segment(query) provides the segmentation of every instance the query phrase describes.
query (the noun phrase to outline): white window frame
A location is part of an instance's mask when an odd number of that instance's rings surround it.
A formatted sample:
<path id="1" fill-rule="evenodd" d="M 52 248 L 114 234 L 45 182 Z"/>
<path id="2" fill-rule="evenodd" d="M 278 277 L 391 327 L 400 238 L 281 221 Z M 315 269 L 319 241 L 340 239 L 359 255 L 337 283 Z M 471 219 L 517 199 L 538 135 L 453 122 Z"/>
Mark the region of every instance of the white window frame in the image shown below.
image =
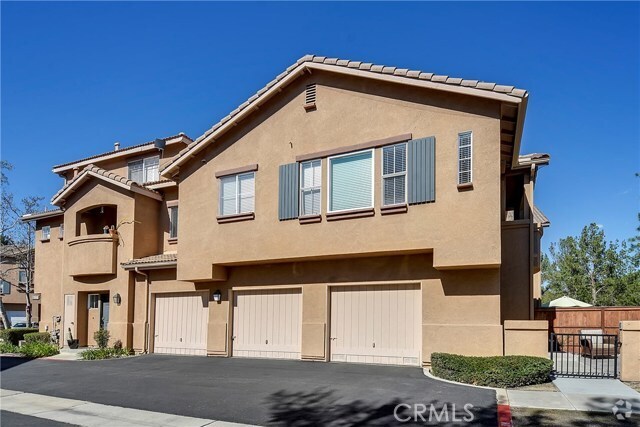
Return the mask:
<path id="1" fill-rule="evenodd" d="M 367 149 L 358 151 L 341 154 L 328 157 L 327 168 L 327 212 L 332 213 L 347 212 L 355 210 L 373 208 L 375 200 L 375 149 Z M 333 159 L 361 154 L 367 152 L 371 152 L 371 202 L 369 206 L 367 206 L 349 209 L 335 210 L 331 210 L 331 162 Z"/>
<path id="2" fill-rule="evenodd" d="M 394 144 L 381 147 L 381 178 L 382 176 L 381 185 L 381 202 L 383 207 L 398 205 L 407 204 L 408 196 L 408 144 L 406 142 L 402 143 Z M 403 144 L 405 147 L 405 171 L 403 172 L 388 174 L 384 175 L 384 149 L 398 146 Z M 398 176 L 405 176 L 405 188 L 404 201 L 400 203 L 385 204 L 384 184 L 385 178 L 397 177 Z"/>
<path id="3" fill-rule="evenodd" d="M 18 271 L 18 283 L 21 284 L 27 284 L 28 279 L 26 270 L 21 269 L 21 270 Z M 22 275 L 24 275 L 24 279 L 21 278 Z"/>
<path id="4" fill-rule="evenodd" d="M 172 213 L 175 208 L 176 214 L 178 217 L 179 215 L 178 209 L 178 205 L 173 206 L 169 206 L 168 208 L 169 220 L 169 238 L 172 239 L 177 239 L 178 237 L 178 225 L 176 222 L 175 227 L 175 235 L 172 235 L 172 228 L 173 222 Z"/>
<path id="5" fill-rule="evenodd" d="M 322 159 L 307 160 L 309 161 L 300 162 L 299 167 L 299 216 L 305 216 L 303 213 L 303 195 L 304 191 L 312 191 L 316 189 L 320 191 L 320 205 L 317 213 L 307 214 L 310 215 L 320 215 L 322 211 L 321 201 L 322 195 Z M 317 186 L 307 187 L 302 186 L 304 182 L 303 173 L 303 165 L 305 164 L 312 163 L 312 168 L 315 162 L 319 162 L 320 172 L 320 181 Z"/>
<path id="6" fill-rule="evenodd" d="M 456 151 L 457 149 L 457 161 L 458 165 L 457 170 L 457 185 L 470 185 L 473 181 L 473 131 L 467 131 L 458 133 L 457 144 Z M 460 156 L 460 141 L 461 137 L 469 134 L 470 140 L 470 154 L 468 159 L 470 164 L 469 171 L 469 177 L 470 177 L 468 182 L 461 182 L 461 172 L 460 168 L 462 160 L 467 160 L 467 158 L 462 159 Z"/>
<path id="7" fill-rule="evenodd" d="M 239 174 L 222 176 L 218 178 L 218 190 L 219 196 L 218 201 L 219 207 L 218 211 L 220 216 L 226 216 L 246 214 L 255 213 L 256 201 L 256 174 L 254 170 L 250 172 L 240 173 Z M 254 197 L 253 209 L 252 211 L 244 212 L 240 212 L 240 204 L 241 202 L 239 181 L 241 176 L 246 176 L 249 175 L 253 175 L 254 184 L 253 199 Z M 236 183 L 235 206 L 235 213 L 227 214 L 223 214 L 222 185 L 222 179 L 231 177 L 230 176 L 235 177 Z"/>
<path id="8" fill-rule="evenodd" d="M 41 230 L 41 241 L 46 241 L 50 240 L 51 234 L 51 227 L 49 226 L 43 226 Z M 46 229 L 46 234 L 45 232 Z"/>
<path id="9" fill-rule="evenodd" d="M 64 224 L 60 224 L 58 228 L 59 234 L 58 238 L 61 240 L 64 238 Z"/>
<path id="10" fill-rule="evenodd" d="M 139 184 L 143 184 L 149 182 L 153 182 L 148 180 L 147 173 L 147 162 L 149 162 L 153 159 L 157 159 L 158 163 L 158 179 L 159 177 L 159 165 L 160 155 L 156 156 L 152 156 L 137 160 L 128 162 L 127 178 L 131 180 L 130 169 L 132 164 L 142 162 L 142 175 L 143 181 Z"/>

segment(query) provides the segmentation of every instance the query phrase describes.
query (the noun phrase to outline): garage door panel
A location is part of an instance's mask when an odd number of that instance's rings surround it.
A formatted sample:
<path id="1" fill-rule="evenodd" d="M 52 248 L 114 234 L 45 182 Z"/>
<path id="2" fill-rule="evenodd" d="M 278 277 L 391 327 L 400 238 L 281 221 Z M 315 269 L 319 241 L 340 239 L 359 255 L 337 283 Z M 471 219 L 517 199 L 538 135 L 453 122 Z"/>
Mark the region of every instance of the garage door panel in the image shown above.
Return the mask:
<path id="1" fill-rule="evenodd" d="M 420 318 L 420 285 L 362 285 L 331 288 L 331 360 L 336 361 L 363 363 L 419 365 L 421 344 L 419 324 Z"/>
<path id="2" fill-rule="evenodd" d="M 154 352 L 162 354 L 195 355 L 206 355 L 206 341 L 208 314 L 208 298 L 206 294 L 186 293 L 172 293 L 170 294 L 158 294 L 155 298 L 155 323 Z"/>
<path id="3" fill-rule="evenodd" d="M 266 290 L 244 291 L 234 293 L 234 319 L 233 326 L 234 334 L 232 355 L 238 357 L 250 357 L 296 359 L 300 359 L 301 327 L 301 291 L 297 289 L 287 289 L 285 290 Z"/>

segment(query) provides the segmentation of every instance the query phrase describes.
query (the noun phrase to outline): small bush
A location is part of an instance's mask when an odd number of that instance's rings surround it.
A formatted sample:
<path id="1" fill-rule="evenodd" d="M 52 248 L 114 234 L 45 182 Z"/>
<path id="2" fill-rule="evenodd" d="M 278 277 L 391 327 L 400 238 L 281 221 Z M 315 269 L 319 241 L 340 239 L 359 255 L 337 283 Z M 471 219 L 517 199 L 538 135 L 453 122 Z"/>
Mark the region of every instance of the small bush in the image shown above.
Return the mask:
<path id="1" fill-rule="evenodd" d="M 0 342 L 0 353 L 4 354 L 7 353 L 18 353 L 18 347 L 8 342 Z"/>
<path id="2" fill-rule="evenodd" d="M 120 340 L 116 340 L 114 343 L 113 348 L 119 350 L 121 350 L 123 347 L 122 341 Z"/>
<path id="3" fill-rule="evenodd" d="M 37 333 L 39 329 L 33 328 L 19 328 L 17 329 L 5 329 L 0 331 L 0 338 L 7 342 L 8 342 L 14 345 L 18 345 L 19 341 L 23 340 L 25 334 L 33 333 Z"/>
<path id="4" fill-rule="evenodd" d="M 471 357 L 444 353 L 432 353 L 431 358 L 433 375 L 441 378 L 475 385 L 506 388 L 517 387 L 548 382 L 553 368 L 553 361 L 542 357 L 522 356 Z"/>
<path id="5" fill-rule="evenodd" d="M 46 343 L 51 343 L 51 337 L 49 333 L 47 332 L 36 332 L 34 333 L 29 333 L 24 335 L 24 340 L 25 338 L 26 343 L 38 342 L 48 344 Z"/>
<path id="6" fill-rule="evenodd" d="M 24 343 L 18 350 L 23 356 L 30 358 L 36 358 L 52 356 L 58 354 L 59 350 L 57 346 L 53 344 L 49 343 L 44 343 L 35 341 L 37 342 Z"/>
<path id="7" fill-rule="evenodd" d="M 131 351 L 126 348 L 98 348 L 96 349 L 88 349 L 81 352 L 82 359 L 87 360 L 99 360 L 124 357 L 131 355 Z"/>
<path id="8" fill-rule="evenodd" d="M 100 349 L 105 349 L 108 347 L 108 343 L 110 338 L 110 334 L 108 330 L 101 328 L 99 330 L 94 333 L 94 338 L 97 344 Z"/>

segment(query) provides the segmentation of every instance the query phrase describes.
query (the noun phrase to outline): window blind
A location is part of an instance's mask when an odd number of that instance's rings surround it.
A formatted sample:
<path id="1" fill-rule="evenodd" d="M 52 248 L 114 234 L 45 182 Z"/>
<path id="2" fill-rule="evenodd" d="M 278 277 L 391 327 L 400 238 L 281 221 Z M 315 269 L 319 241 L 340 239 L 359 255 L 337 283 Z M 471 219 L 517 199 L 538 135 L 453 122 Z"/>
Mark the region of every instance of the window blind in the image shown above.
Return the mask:
<path id="1" fill-rule="evenodd" d="M 383 147 L 383 205 L 388 205 L 401 204 L 406 202 L 406 184 L 407 156 L 406 143 Z"/>
<path id="2" fill-rule="evenodd" d="M 344 156 L 329 158 L 330 182 L 329 189 L 330 193 L 329 204 L 329 211 L 337 211 L 370 207 L 373 205 L 372 161 L 373 154 L 373 150 Z"/>
<path id="3" fill-rule="evenodd" d="M 321 204 L 321 160 L 313 160 L 301 164 L 301 215 L 315 215 L 320 214 Z"/>

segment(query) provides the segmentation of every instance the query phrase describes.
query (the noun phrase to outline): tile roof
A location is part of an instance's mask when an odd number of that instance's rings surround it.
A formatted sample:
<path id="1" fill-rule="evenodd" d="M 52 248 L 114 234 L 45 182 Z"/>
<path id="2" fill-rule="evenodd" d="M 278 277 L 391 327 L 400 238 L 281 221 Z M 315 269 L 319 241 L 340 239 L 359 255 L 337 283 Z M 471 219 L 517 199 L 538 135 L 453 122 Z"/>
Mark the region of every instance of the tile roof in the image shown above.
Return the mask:
<path id="1" fill-rule="evenodd" d="M 548 164 L 550 160 L 550 155 L 546 153 L 530 153 L 518 156 L 519 164 L 523 165 L 540 164 Z"/>
<path id="2" fill-rule="evenodd" d="M 97 175 L 104 178 L 105 180 L 114 182 L 127 187 L 132 190 L 137 189 L 142 190 L 139 192 L 145 192 L 160 197 L 160 193 L 154 190 L 148 188 L 136 182 L 91 164 L 82 169 L 84 170 L 70 181 L 53 196 L 51 200 L 52 204 L 56 204 L 56 200 L 66 192 L 70 188 L 76 185 L 77 183 L 85 178 L 87 174 Z"/>
<path id="3" fill-rule="evenodd" d="M 130 260 L 121 264 L 124 267 L 153 264 L 168 264 L 177 262 L 177 253 L 167 253 L 165 254 L 161 254 Z"/>
<path id="4" fill-rule="evenodd" d="M 544 227 L 551 225 L 550 221 L 538 207 L 534 205 L 533 208 L 533 213 L 534 223 L 539 224 L 540 224 Z"/>
<path id="5" fill-rule="evenodd" d="M 97 158 L 112 154 L 116 154 L 125 153 L 134 149 L 139 148 L 146 146 L 152 146 L 156 141 L 151 141 L 127 147 L 121 148 L 118 150 L 113 150 L 94 155 L 84 158 L 65 163 L 53 166 L 53 169 L 55 169 L 63 167 L 68 166 L 81 162 Z M 184 137 L 190 141 L 193 142 L 191 138 L 184 133 L 181 133 L 163 138 L 159 138 L 165 141 L 180 137 Z"/>
<path id="6" fill-rule="evenodd" d="M 313 55 L 305 55 L 280 74 L 274 79 L 199 137 L 191 144 L 183 149 L 173 160 L 164 167 L 161 173 L 168 172 L 177 165 L 181 164 L 186 154 L 194 150 L 198 151 L 200 142 L 236 116 L 273 87 L 286 78 L 301 66 L 308 64 L 322 64 L 379 74 L 384 74 L 403 77 L 408 79 L 428 81 L 444 86 L 456 86 L 467 89 L 475 89 L 524 99 L 527 95 L 527 91 L 513 86 L 453 77 L 404 68 L 398 68 L 393 66 L 377 65 L 370 63 Z"/>
<path id="7" fill-rule="evenodd" d="M 24 222 L 40 219 L 59 216 L 64 214 L 64 210 L 60 209 L 52 209 L 26 214 L 21 217 L 21 220 Z"/>

